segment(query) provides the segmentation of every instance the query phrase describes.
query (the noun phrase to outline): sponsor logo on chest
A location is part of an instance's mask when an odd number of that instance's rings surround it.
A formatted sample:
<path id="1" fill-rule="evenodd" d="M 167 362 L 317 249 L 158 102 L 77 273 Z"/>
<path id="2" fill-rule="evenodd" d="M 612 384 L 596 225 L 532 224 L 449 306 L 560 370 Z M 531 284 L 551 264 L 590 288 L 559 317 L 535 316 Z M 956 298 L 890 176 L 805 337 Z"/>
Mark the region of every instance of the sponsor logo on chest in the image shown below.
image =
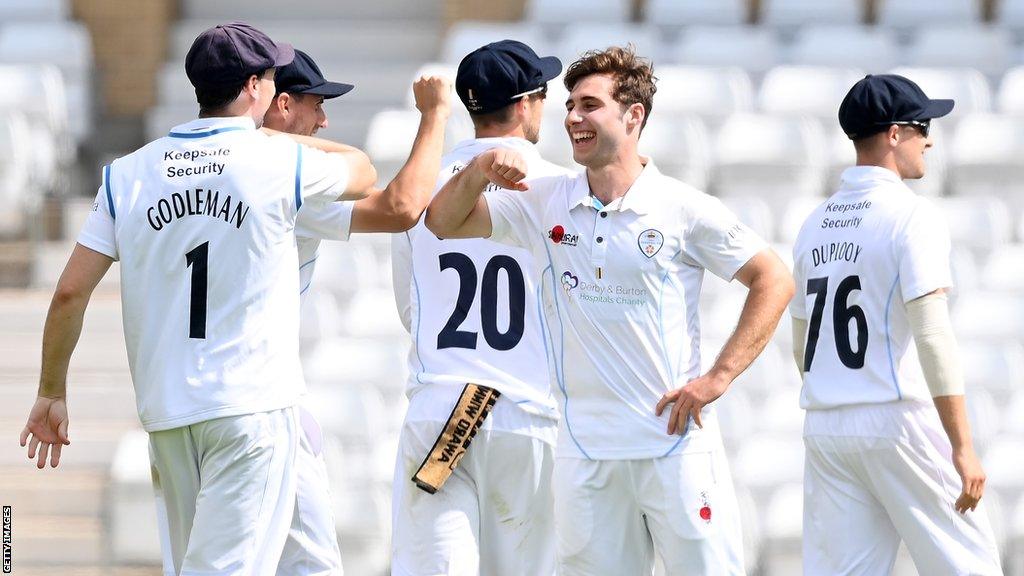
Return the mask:
<path id="1" fill-rule="evenodd" d="M 567 232 L 562 225 L 556 225 L 548 232 L 548 236 L 555 245 L 577 246 L 579 241 L 579 234 L 575 233 Z"/>

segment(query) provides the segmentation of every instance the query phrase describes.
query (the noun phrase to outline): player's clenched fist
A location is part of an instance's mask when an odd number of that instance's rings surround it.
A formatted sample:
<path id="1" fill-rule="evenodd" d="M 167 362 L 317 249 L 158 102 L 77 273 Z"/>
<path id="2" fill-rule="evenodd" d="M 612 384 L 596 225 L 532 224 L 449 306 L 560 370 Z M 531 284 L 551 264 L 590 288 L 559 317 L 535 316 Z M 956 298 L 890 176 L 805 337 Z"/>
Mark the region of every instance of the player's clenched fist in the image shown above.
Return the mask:
<path id="1" fill-rule="evenodd" d="M 513 190 L 524 191 L 529 188 L 523 180 L 526 176 L 527 168 L 526 161 L 518 151 L 502 148 L 496 148 L 480 154 L 477 158 L 478 165 L 488 180 L 502 188 Z"/>
<path id="2" fill-rule="evenodd" d="M 440 76 L 422 76 L 413 83 L 413 90 L 416 108 L 422 113 L 437 112 L 447 115 L 450 113 L 450 105 L 451 83 L 447 78 Z"/>

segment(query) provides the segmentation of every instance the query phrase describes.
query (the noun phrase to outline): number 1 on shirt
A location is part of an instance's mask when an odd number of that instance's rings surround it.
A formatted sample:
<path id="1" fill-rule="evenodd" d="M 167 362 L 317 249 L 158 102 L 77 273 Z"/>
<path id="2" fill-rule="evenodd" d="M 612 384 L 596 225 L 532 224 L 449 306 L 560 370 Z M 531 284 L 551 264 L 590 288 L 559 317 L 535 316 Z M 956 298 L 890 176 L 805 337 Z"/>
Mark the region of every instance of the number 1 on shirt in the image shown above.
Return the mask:
<path id="1" fill-rule="evenodd" d="M 191 268 L 190 312 L 189 333 L 189 338 L 205 339 L 206 335 L 208 267 L 208 252 L 209 242 L 207 241 L 185 254 L 186 262 L 186 268 Z"/>

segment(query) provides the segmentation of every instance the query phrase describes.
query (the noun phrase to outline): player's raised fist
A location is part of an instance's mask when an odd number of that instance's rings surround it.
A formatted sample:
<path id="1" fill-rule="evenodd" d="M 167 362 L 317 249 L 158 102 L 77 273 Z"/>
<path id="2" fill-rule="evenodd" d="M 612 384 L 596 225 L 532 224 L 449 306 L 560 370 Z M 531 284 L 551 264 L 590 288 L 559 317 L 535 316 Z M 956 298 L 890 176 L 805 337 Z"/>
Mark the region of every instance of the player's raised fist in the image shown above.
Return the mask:
<path id="1" fill-rule="evenodd" d="M 451 83 L 448 79 L 442 76 L 422 76 L 413 83 L 413 90 L 416 107 L 421 113 L 434 112 L 439 112 L 446 115 L 450 113 Z"/>
<path id="2" fill-rule="evenodd" d="M 528 189 L 527 183 L 521 181 L 526 177 L 527 167 L 525 159 L 518 151 L 502 148 L 496 148 L 487 151 L 477 157 L 481 169 L 488 180 L 505 189 L 524 191 Z"/>

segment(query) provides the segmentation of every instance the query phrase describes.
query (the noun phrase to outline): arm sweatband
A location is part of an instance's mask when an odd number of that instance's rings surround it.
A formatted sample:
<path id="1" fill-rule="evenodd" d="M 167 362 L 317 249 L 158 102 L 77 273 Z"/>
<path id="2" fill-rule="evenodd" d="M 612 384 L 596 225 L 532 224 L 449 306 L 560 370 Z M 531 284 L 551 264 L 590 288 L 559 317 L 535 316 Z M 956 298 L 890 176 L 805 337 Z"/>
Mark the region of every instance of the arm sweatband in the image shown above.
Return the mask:
<path id="1" fill-rule="evenodd" d="M 947 303 L 947 296 L 942 293 L 933 293 L 911 301 L 906 304 L 907 317 L 910 323 L 920 361 L 928 387 L 933 397 L 960 395 L 964 395 L 964 381 L 962 363 L 950 319 Z"/>
<path id="2" fill-rule="evenodd" d="M 803 377 L 804 367 L 804 357 L 806 342 L 807 327 L 808 323 L 806 319 L 799 319 L 795 317 L 791 317 L 792 329 L 792 353 L 799 372 Z"/>

